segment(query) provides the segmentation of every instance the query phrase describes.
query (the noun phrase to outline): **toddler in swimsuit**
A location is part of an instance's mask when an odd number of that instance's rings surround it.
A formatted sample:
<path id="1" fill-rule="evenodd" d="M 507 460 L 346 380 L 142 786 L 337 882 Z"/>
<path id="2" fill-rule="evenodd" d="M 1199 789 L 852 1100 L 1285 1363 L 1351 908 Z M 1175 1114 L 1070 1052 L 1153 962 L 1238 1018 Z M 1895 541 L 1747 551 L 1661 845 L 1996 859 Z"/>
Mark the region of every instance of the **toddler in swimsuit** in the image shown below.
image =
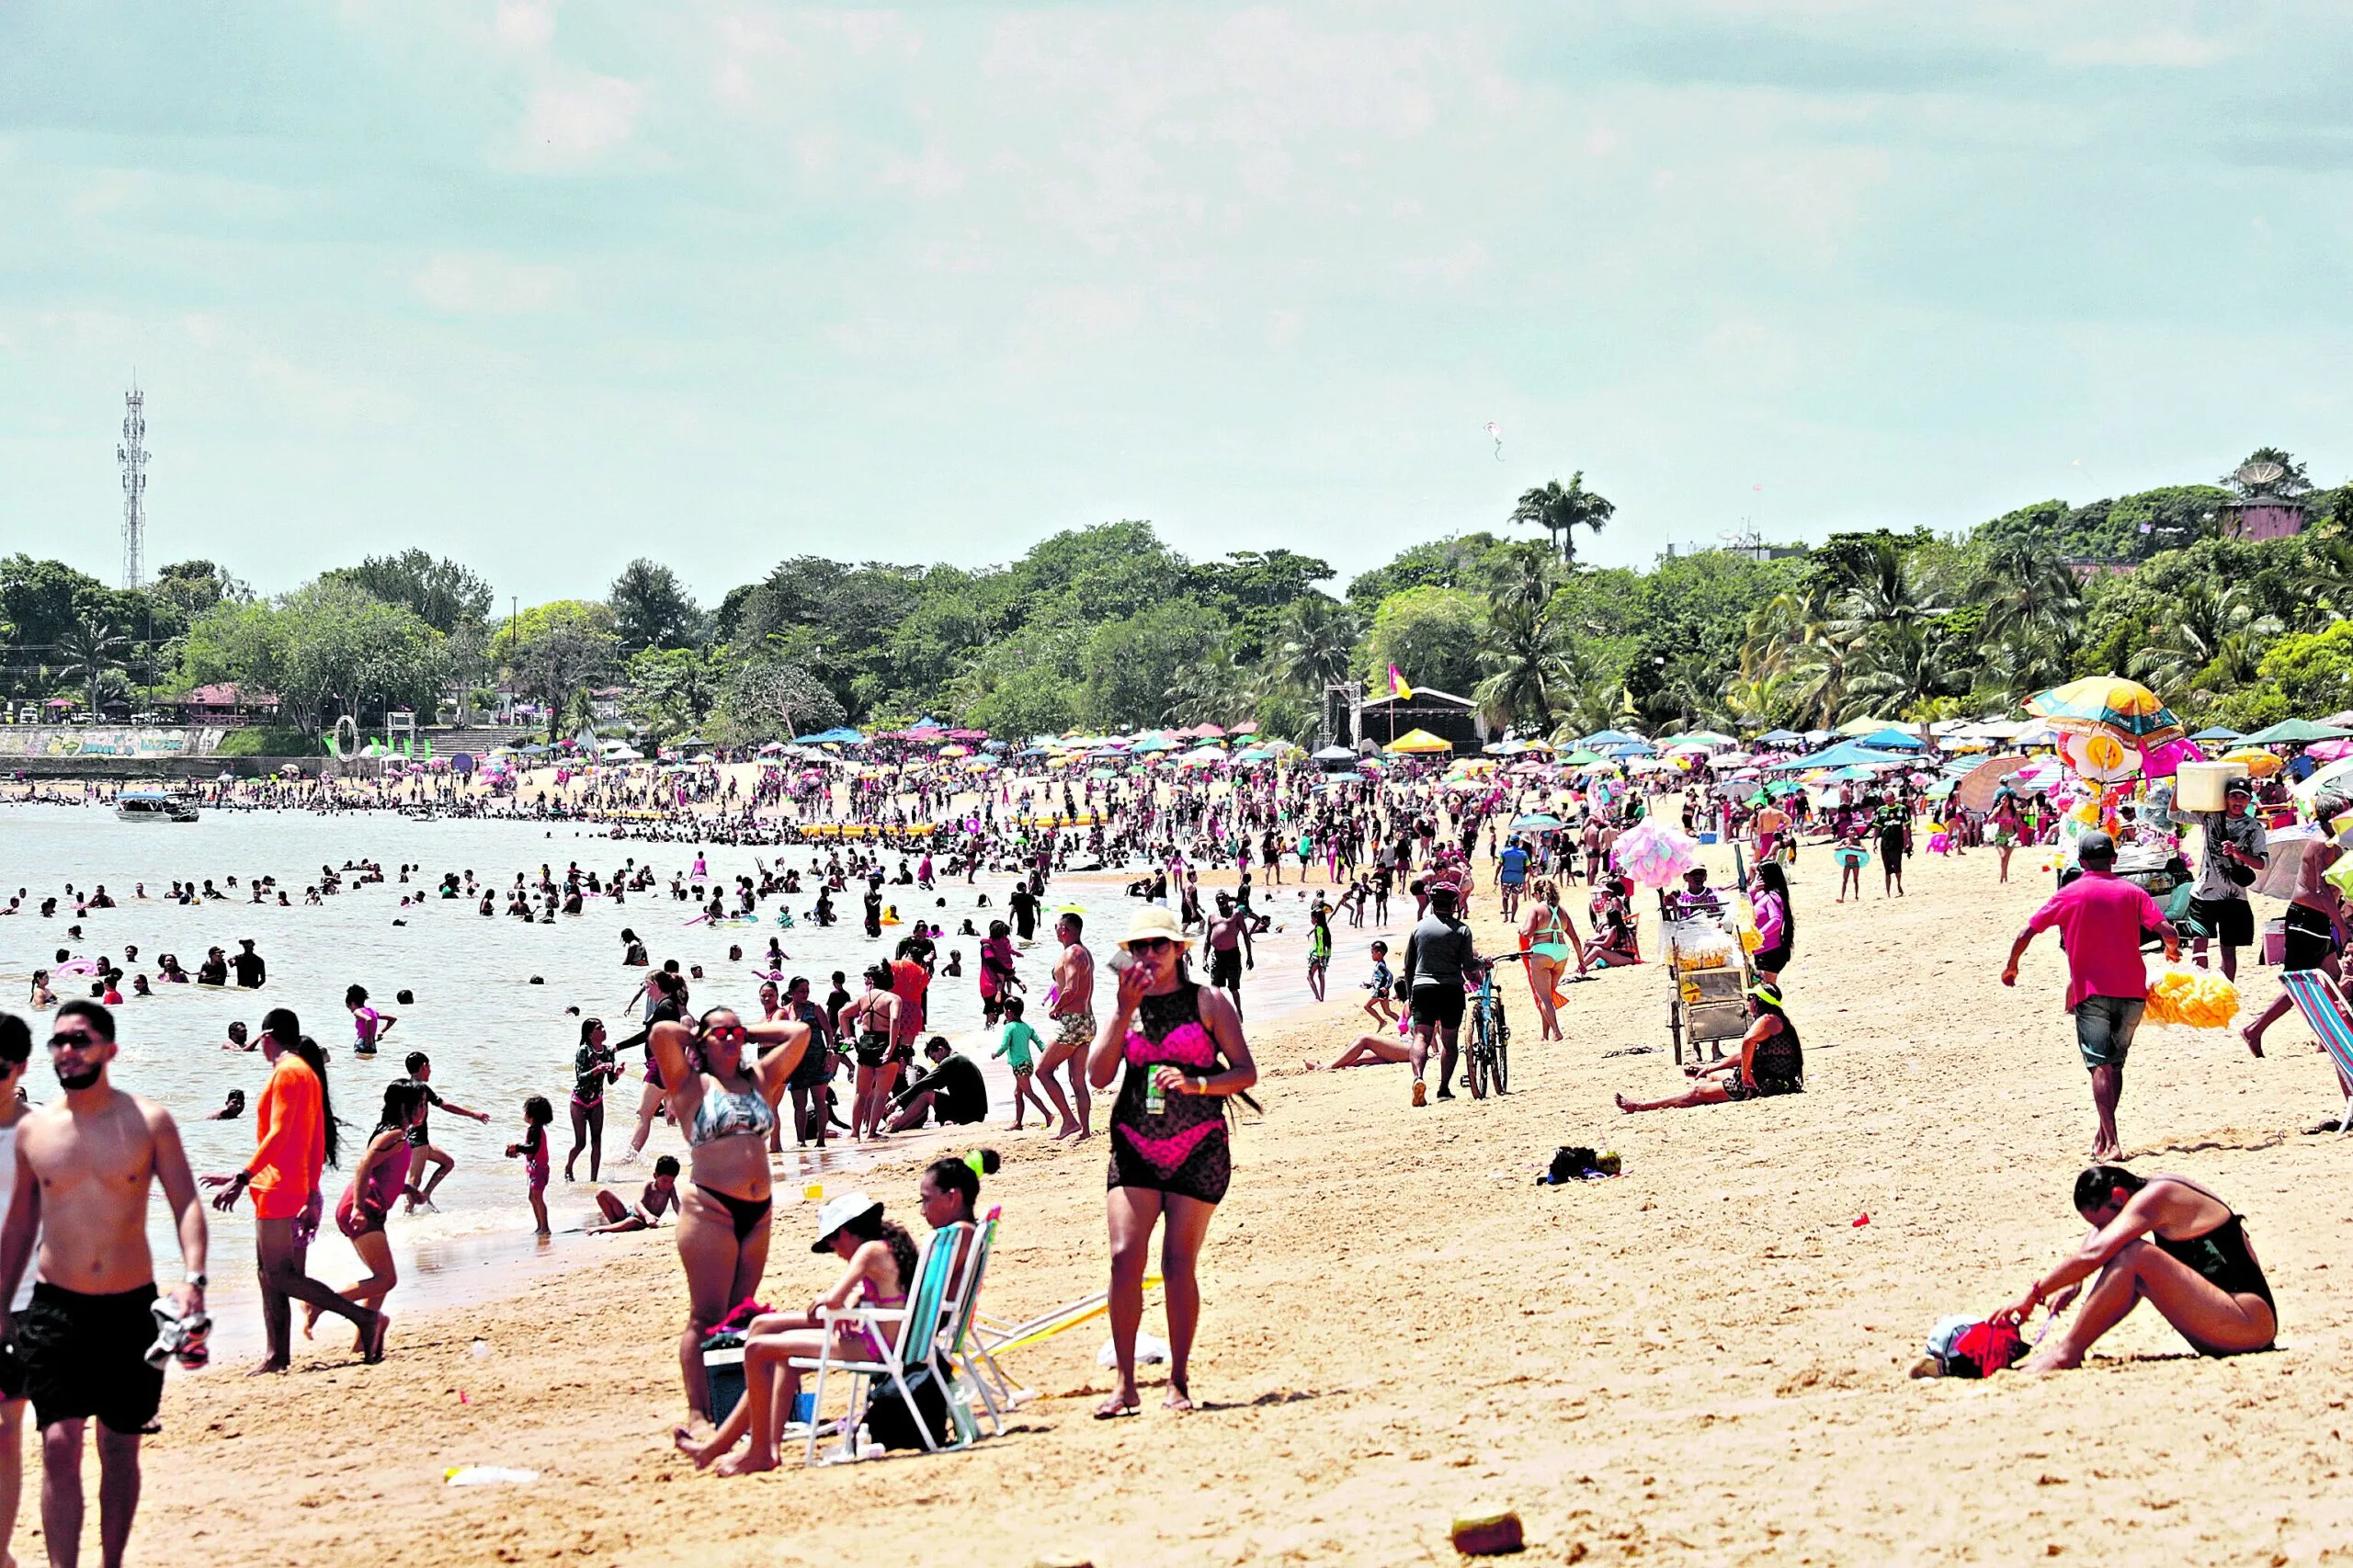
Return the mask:
<path id="1" fill-rule="evenodd" d="M 522 1141 L 506 1146 L 506 1156 L 524 1160 L 528 1184 L 528 1197 L 536 1218 L 536 1233 L 543 1237 L 551 1234 L 544 1194 L 550 1176 L 550 1160 L 546 1130 L 553 1121 L 552 1107 L 544 1096 L 533 1095 L 524 1101 L 525 1131 Z"/>

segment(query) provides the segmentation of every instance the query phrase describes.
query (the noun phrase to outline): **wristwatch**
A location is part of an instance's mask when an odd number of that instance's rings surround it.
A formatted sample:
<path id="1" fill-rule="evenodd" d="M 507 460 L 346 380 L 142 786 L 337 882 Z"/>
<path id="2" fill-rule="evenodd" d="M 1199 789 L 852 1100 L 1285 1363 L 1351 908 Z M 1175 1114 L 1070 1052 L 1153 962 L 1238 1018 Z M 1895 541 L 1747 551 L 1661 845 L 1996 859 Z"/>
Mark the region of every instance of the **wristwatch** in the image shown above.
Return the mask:
<path id="1" fill-rule="evenodd" d="M 182 1282 L 202 1292 L 208 1289 L 209 1283 L 207 1274 L 199 1273 L 188 1277 Z"/>

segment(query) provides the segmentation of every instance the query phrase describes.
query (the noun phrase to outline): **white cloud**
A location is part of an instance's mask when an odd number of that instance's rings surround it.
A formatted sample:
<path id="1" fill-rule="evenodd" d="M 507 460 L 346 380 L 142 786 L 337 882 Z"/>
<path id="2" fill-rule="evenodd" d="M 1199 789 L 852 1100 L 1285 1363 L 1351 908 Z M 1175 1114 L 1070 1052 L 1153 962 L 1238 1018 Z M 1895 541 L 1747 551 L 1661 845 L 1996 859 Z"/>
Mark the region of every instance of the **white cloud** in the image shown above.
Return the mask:
<path id="1" fill-rule="evenodd" d="M 563 268 L 517 263 L 491 255 L 449 252 L 437 255 L 410 281 L 418 297 L 439 310 L 466 314 L 507 315 L 531 313 L 551 309 L 560 301 L 569 285 L 569 275 Z"/>
<path id="2" fill-rule="evenodd" d="M 554 0 L 500 0 L 493 23 L 494 34 L 502 45 L 518 51 L 538 51 L 546 50 L 553 40 L 556 20 Z"/>
<path id="3" fill-rule="evenodd" d="M 2191 69 L 2211 65 L 2225 58 L 2229 51 L 2219 40 L 2193 36 L 2177 29 L 2157 29 L 2129 38 L 2094 39 L 2060 50 L 2056 58 L 2066 64 Z"/>
<path id="4" fill-rule="evenodd" d="M 645 95 L 642 86 L 627 79 L 567 69 L 532 93 L 520 133 L 521 153 L 526 164 L 540 166 L 565 166 L 585 162 L 630 140 Z"/>

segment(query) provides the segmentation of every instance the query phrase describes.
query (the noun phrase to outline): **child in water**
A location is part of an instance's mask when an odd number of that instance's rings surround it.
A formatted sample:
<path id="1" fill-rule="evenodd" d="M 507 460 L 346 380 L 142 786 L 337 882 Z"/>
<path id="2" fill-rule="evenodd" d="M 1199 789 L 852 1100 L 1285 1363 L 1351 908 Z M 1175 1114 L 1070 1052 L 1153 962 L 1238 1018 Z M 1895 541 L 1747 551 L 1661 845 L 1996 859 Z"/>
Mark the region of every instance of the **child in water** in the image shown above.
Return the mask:
<path id="1" fill-rule="evenodd" d="M 551 1234 L 544 1194 L 551 1172 L 546 1130 L 553 1120 L 552 1108 L 544 1096 L 533 1095 L 524 1101 L 525 1131 L 522 1141 L 506 1147 L 506 1157 L 524 1159 L 528 1183 L 528 1196 L 536 1219 L 536 1234 L 544 1238 Z"/>

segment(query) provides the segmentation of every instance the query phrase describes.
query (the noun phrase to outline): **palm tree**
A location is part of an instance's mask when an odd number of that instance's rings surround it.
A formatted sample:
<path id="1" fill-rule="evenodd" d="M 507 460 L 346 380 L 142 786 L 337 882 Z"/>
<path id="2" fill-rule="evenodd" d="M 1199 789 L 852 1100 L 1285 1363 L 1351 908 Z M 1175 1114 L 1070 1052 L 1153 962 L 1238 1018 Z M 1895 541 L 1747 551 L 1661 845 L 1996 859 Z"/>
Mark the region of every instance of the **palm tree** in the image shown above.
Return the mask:
<path id="1" fill-rule="evenodd" d="M 1552 706 L 1552 688 L 1566 682 L 1568 674 L 1552 624 L 1544 613 L 1514 605 L 1497 607 L 1491 614 L 1486 662 L 1491 671 L 1472 692 L 1480 715 L 1493 726 L 1507 731 L 1516 724 L 1535 723 L 1549 727 Z"/>
<path id="2" fill-rule="evenodd" d="M 1598 533 L 1614 512 L 1614 504 L 1582 486 L 1582 471 L 1577 471 L 1565 487 L 1556 479 L 1524 493 L 1508 520 L 1514 523 L 1529 523 L 1546 528 L 1560 549 L 1563 563 L 1574 567 L 1575 558 L 1574 530 L 1581 526 L 1590 533 Z"/>
<path id="3" fill-rule="evenodd" d="M 2162 624 L 2153 630 L 2150 645 L 2132 657 L 2129 673 L 2145 682 L 2168 701 L 2195 706 L 2193 699 L 2219 687 L 2219 680 L 2231 665 L 2251 666 L 2259 657 L 2261 644 L 2282 631 L 2278 618 L 2258 614 L 2244 585 L 2234 584 L 2218 592 L 2210 579 L 2193 579 L 2177 592 Z"/>
<path id="4" fill-rule="evenodd" d="M 82 681 L 93 717 L 98 710 L 102 677 L 110 671 L 120 668 L 129 640 L 101 618 L 86 618 L 69 627 L 58 640 L 55 650 L 67 661 L 58 673 L 60 679 Z"/>
<path id="5" fill-rule="evenodd" d="M 1286 609 L 1267 659 L 1274 681 L 1315 704 L 1321 704 L 1325 686 L 1347 679 L 1361 626 L 1361 617 L 1354 607 L 1312 593 L 1294 601 Z"/>
<path id="6" fill-rule="evenodd" d="M 2050 664 L 2063 667 L 2075 643 L 2082 624 L 2083 604 L 2079 583 L 2056 555 L 2022 538 L 2005 541 L 1989 551 L 1971 586 L 1969 598 L 1983 608 L 1981 646 L 2004 642 L 2047 650 Z"/>

